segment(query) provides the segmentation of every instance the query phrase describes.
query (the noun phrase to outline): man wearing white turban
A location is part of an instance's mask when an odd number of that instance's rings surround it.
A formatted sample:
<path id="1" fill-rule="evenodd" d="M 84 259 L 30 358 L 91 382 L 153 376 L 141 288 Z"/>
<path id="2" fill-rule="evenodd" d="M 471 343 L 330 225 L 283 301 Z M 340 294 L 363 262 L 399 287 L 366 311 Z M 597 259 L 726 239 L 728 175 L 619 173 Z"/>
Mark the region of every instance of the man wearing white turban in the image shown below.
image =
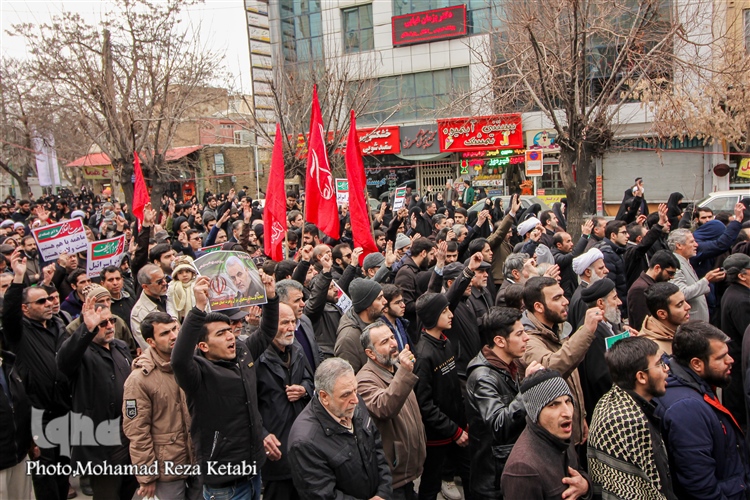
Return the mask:
<path id="1" fill-rule="evenodd" d="M 568 319 L 574 331 L 582 324 L 587 309 L 586 304 L 581 298 L 581 291 L 591 284 L 607 276 L 608 270 L 604 262 L 604 257 L 601 251 L 596 248 L 591 248 L 585 253 L 577 257 L 573 261 L 573 270 L 578 275 L 581 280 L 570 301 Z"/>

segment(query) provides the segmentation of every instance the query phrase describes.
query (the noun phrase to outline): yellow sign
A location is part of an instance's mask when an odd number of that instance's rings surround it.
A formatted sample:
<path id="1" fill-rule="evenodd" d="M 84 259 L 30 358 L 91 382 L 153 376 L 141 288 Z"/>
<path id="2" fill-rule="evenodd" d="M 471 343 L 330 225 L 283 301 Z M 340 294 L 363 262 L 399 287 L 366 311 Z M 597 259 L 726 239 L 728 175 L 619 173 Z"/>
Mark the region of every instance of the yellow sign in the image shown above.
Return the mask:
<path id="1" fill-rule="evenodd" d="M 555 203 L 559 202 L 566 196 L 564 195 L 539 195 L 538 193 L 537 197 L 543 201 L 550 207 Z"/>
<path id="2" fill-rule="evenodd" d="M 743 158 L 740 162 L 738 171 L 737 176 L 745 178 L 750 178 L 750 158 Z"/>
<path id="3" fill-rule="evenodd" d="M 83 171 L 83 175 L 85 179 L 106 179 L 110 180 L 113 179 L 114 171 L 114 167 L 107 165 L 109 166 L 86 166 L 82 167 Z"/>

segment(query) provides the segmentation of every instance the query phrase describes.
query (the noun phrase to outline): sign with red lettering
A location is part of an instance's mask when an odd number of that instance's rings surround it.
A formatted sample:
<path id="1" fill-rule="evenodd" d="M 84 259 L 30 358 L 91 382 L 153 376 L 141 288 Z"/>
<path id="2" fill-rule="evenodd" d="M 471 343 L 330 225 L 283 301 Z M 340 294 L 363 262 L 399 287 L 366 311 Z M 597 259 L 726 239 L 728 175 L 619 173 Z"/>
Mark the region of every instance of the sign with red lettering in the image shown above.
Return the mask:
<path id="1" fill-rule="evenodd" d="M 440 145 L 440 150 L 444 152 L 489 150 L 498 148 L 509 149 L 523 148 L 523 139 L 521 119 L 521 114 L 514 113 L 512 114 L 496 115 L 480 117 L 471 117 L 452 119 L 438 120 L 438 129 Z"/>
<path id="2" fill-rule="evenodd" d="M 462 36 L 467 34 L 466 12 L 466 5 L 459 5 L 450 7 L 392 17 L 392 39 L 395 46 L 428 42 Z"/>
<path id="3" fill-rule="evenodd" d="M 395 154 L 400 153 L 401 149 L 400 138 L 400 131 L 398 126 L 385 126 L 377 128 L 358 129 L 357 134 L 359 139 L 362 155 L 372 155 Z"/>

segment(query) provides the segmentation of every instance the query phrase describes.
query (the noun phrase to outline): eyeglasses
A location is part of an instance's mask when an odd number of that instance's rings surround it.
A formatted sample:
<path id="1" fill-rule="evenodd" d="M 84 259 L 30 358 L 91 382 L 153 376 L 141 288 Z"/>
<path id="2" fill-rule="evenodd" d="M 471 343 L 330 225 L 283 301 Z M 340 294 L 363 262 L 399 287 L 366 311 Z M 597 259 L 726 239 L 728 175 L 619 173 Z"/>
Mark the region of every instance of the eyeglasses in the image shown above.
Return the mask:
<path id="1" fill-rule="evenodd" d="M 654 367 L 649 367 L 641 371 L 648 371 L 652 368 L 660 368 L 663 370 L 665 370 L 669 368 L 664 358 L 665 357 L 661 357 L 656 363 Z"/>
<path id="2" fill-rule="evenodd" d="M 104 320 L 97 325 L 97 326 L 101 328 L 105 328 L 109 325 L 115 326 L 116 322 L 115 318 L 110 318 L 105 320 Z"/>
<path id="3" fill-rule="evenodd" d="M 154 283 L 158 285 L 162 285 L 166 283 L 166 278 L 161 278 L 157 280 L 156 279 Z"/>
<path id="4" fill-rule="evenodd" d="M 24 304 L 30 304 L 43 305 L 47 302 L 52 302 L 56 299 L 50 296 L 47 297 L 38 299 L 39 300 L 25 302 Z"/>

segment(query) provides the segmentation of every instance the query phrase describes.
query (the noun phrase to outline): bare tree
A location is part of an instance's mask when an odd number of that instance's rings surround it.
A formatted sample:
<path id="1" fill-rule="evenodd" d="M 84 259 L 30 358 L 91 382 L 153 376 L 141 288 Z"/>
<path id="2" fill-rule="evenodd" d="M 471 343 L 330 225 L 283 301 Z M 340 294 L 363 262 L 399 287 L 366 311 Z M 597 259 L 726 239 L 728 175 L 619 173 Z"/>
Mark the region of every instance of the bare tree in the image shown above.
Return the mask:
<path id="1" fill-rule="evenodd" d="M 373 78 L 375 59 L 366 57 L 343 56 L 328 52 L 323 61 L 287 62 L 276 67 L 273 72 L 273 80 L 268 95 L 257 99 L 265 109 L 272 109 L 280 123 L 283 139 L 285 170 L 287 178 L 298 175 L 304 178 L 306 165 L 306 140 L 309 130 L 313 85 L 317 85 L 323 123 L 326 128 L 328 153 L 332 168 L 339 170 L 343 168 L 343 156 L 334 153 L 345 144 L 349 128 L 349 110 L 353 109 L 358 116 L 367 110 L 373 98 L 377 83 Z M 260 144 L 270 147 L 274 140 L 275 127 L 264 127 L 258 111 L 248 102 L 253 121 L 253 130 Z"/>
<path id="2" fill-rule="evenodd" d="M 98 26 L 89 25 L 79 15 L 67 12 L 53 18 L 50 24 L 14 26 L 12 34 L 23 37 L 31 49 L 33 77 L 48 84 L 51 93 L 49 99 L 60 111 L 75 119 L 76 125 L 89 140 L 109 156 L 119 176 L 119 181 L 127 199 L 132 199 L 133 152 L 139 151 L 145 176 L 151 180 L 153 200 L 159 200 L 166 184 L 172 178 L 164 155 L 170 147 L 177 127 L 186 110 L 200 103 L 205 98 L 201 90 L 221 77 L 221 57 L 205 48 L 196 33 L 180 27 L 180 9 L 197 2 L 180 0 L 116 0 L 115 7 Z"/>
<path id="3" fill-rule="evenodd" d="M 557 131 L 557 142 L 561 147 L 560 170 L 568 201 L 568 215 L 573 229 L 579 227 L 585 213 L 591 210 L 595 161 L 610 148 L 616 125 L 616 117 L 625 104 L 640 101 L 654 89 L 664 87 L 683 64 L 696 64 L 696 59 L 690 56 L 691 48 L 701 43 L 688 35 L 695 26 L 704 21 L 701 0 L 689 3 L 697 13 L 693 18 L 686 16 L 679 0 L 567 0 L 559 2 L 518 1 L 503 3 L 504 28 L 490 36 L 490 46 L 476 52 L 491 70 L 493 106 L 496 112 L 540 111 Z"/>

